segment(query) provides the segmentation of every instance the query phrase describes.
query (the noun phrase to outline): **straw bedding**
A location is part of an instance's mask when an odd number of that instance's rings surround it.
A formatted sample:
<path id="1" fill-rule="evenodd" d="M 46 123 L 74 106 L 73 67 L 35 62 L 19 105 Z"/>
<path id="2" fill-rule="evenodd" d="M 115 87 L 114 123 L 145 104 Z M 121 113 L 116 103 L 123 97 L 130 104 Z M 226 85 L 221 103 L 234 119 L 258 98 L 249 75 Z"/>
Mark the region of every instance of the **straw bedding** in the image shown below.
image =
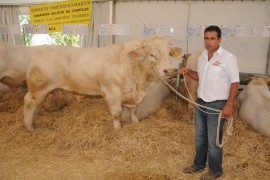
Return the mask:
<path id="1" fill-rule="evenodd" d="M 0 100 L 0 179 L 84 179 L 108 179 L 112 180 L 141 179 L 165 180 L 174 179 L 198 179 L 202 173 L 189 176 L 181 172 L 183 168 L 192 164 L 194 153 L 194 126 L 188 125 L 187 104 L 182 100 L 176 101 L 174 95 L 169 96 L 163 103 L 160 109 L 155 113 L 137 124 L 133 124 L 129 122 L 122 122 L 123 128 L 118 131 L 113 130 L 113 125 L 108 108 L 103 98 L 95 96 L 85 98 L 80 101 L 76 101 L 73 94 L 61 91 L 58 101 L 54 102 L 50 93 L 43 103 L 38 116 L 34 118 L 35 132 L 28 132 L 23 126 L 23 100 L 26 90 L 21 89 L 16 92 L 10 92 L 4 95 Z M 245 122 L 235 118 L 233 135 L 228 140 L 224 147 L 224 174 L 221 179 L 270 179 L 270 138 L 261 136 L 252 130 Z"/>

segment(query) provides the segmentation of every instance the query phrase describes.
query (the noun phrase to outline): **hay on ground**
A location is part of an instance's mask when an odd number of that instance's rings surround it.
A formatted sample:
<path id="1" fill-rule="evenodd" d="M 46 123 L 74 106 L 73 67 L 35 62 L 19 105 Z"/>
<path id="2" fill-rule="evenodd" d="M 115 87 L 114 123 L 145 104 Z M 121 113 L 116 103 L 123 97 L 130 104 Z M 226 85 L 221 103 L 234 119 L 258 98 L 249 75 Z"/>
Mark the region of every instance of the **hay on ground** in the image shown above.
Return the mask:
<path id="1" fill-rule="evenodd" d="M 118 131 L 113 130 L 113 125 L 108 108 L 103 98 L 99 97 L 87 97 L 77 102 L 72 94 L 62 91 L 57 102 L 53 102 L 52 95 L 48 95 L 40 110 L 39 115 L 33 119 L 36 127 L 35 132 L 28 132 L 23 126 L 23 100 L 26 90 L 22 89 L 16 92 L 10 92 L 4 95 L 0 101 L 0 179 L 108 179 L 112 180 L 131 179 L 139 179 L 143 180 L 150 179 L 160 180 L 167 179 L 198 179 L 201 174 L 187 175 L 182 172 L 183 168 L 192 164 L 194 155 L 194 126 L 188 125 L 187 104 L 180 100 L 176 102 L 174 94 L 164 101 L 161 108 L 154 114 L 136 124 L 122 122 L 123 128 Z M 224 174 L 221 179 L 227 180 L 236 179 L 270 179 L 270 138 L 262 136 L 253 131 L 245 122 L 235 118 L 233 135 L 228 140 L 224 147 Z"/>

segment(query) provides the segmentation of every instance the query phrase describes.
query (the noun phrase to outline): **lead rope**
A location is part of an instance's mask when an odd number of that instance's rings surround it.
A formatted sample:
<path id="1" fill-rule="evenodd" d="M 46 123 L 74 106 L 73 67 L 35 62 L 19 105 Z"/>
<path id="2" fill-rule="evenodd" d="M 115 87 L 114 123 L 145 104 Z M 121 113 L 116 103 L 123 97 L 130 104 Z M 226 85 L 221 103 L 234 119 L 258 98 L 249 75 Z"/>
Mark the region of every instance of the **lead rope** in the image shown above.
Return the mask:
<path id="1" fill-rule="evenodd" d="M 198 106 L 200 104 L 197 104 L 191 95 L 191 94 L 187 87 L 186 80 L 185 76 L 187 75 L 183 74 L 185 86 L 188 93 L 192 101 L 191 102 L 200 110 L 205 113 L 210 114 L 219 114 L 218 119 L 217 133 L 216 140 L 216 145 L 221 148 L 223 147 L 224 143 L 228 140 L 228 136 L 232 135 L 233 127 L 233 119 L 232 117 L 226 118 L 224 119 L 228 120 L 228 124 L 226 128 L 225 133 L 222 140 L 222 144 L 220 144 L 219 139 L 219 134 L 220 124 L 222 116 L 222 111 L 217 109 L 215 109 L 215 110 L 220 113 L 210 113 L 203 110 Z M 206 108 L 209 109 L 209 107 Z"/>
<path id="2" fill-rule="evenodd" d="M 231 135 L 232 135 L 233 125 L 233 119 L 232 117 L 226 118 L 228 120 L 228 124 L 224 135 L 222 139 L 222 143 L 220 145 L 219 136 L 220 136 L 219 134 L 220 124 L 222 116 L 222 111 L 217 109 L 216 109 L 201 105 L 195 102 L 190 93 L 187 87 L 185 79 L 185 75 L 182 76 L 184 76 L 184 80 L 186 88 L 188 92 L 188 93 L 192 100 L 190 100 L 188 99 L 177 91 L 168 83 L 160 76 L 156 69 L 155 69 L 157 76 L 172 90 L 178 95 L 187 101 L 191 103 L 195 104 L 196 108 L 197 107 L 202 111 L 209 114 L 219 114 L 218 119 L 217 133 L 216 140 L 216 145 L 220 148 L 222 148 L 224 144 L 228 139 L 228 136 Z M 217 112 L 218 113 L 210 113 L 206 112 L 201 109 L 199 107 L 203 108 Z"/>

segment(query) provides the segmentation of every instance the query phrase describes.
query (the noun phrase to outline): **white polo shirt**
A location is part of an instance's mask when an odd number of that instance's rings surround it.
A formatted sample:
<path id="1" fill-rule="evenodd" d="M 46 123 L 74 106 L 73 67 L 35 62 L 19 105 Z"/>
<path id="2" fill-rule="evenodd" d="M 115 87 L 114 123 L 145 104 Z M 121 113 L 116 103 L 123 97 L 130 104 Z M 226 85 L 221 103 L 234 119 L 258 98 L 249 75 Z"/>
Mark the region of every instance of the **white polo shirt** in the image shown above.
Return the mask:
<path id="1" fill-rule="evenodd" d="M 225 50 L 220 46 L 218 50 L 214 54 L 212 58 L 208 62 L 208 51 L 206 50 L 202 53 L 198 60 L 197 70 L 199 77 L 199 86 L 197 91 L 198 97 L 207 102 L 212 102 L 212 101 L 228 99 L 230 88 L 231 83 L 239 82 L 239 72 L 237 62 L 235 55 Z"/>

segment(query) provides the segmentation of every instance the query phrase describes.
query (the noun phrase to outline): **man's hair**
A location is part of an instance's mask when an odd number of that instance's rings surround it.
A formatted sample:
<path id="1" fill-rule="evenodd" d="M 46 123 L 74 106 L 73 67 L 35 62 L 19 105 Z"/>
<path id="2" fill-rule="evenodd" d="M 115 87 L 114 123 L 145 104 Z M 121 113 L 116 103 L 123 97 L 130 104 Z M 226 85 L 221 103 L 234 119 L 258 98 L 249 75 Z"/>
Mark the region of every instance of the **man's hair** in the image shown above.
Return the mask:
<path id="1" fill-rule="evenodd" d="M 204 33 L 213 31 L 216 32 L 217 32 L 218 36 L 219 39 L 221 36 L 221 29 L 217 26 L 211 25 L 205 29 Z"/>

